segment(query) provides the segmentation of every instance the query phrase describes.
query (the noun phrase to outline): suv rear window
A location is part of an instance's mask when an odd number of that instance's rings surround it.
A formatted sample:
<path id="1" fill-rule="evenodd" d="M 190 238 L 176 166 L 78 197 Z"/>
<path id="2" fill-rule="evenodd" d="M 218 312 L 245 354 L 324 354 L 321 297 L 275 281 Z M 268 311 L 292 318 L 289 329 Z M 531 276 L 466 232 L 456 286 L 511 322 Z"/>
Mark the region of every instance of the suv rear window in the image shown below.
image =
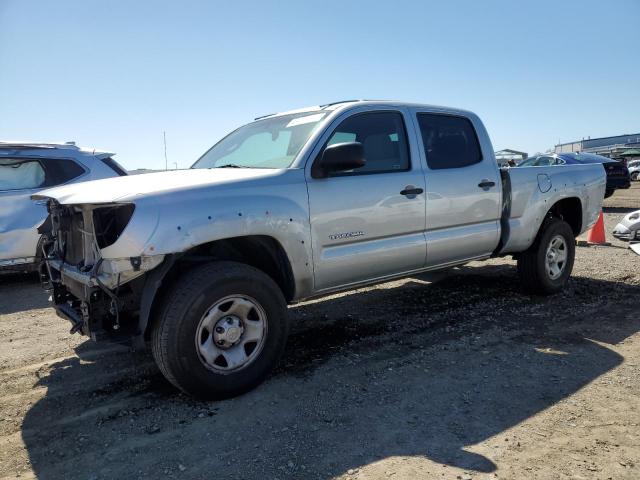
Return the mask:
<path id="1" fill-rule="evenodd" d="M 417 117 L 423 142 L 427 164 L 430 169 L 461 168 L 481 162 L 482 158 L 481 151 L 475 130 L 469 119 L 450 115 L 419 113 Z"/>

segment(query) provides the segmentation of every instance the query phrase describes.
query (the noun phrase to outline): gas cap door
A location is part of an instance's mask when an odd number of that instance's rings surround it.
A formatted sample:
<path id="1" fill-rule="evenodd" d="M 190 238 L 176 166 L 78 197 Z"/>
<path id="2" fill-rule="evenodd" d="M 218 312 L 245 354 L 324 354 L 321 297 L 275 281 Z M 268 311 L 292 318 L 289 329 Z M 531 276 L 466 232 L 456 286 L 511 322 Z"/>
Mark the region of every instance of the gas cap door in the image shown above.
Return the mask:
<path id="1" fill-rule="evenodd" d="M 543 193 L 544 193 L 548 192 L 551 188 L 552 187 L 552 183 L 550 177 L 546 174 L 538 174 L 537 177 L 539 190 Z"/>

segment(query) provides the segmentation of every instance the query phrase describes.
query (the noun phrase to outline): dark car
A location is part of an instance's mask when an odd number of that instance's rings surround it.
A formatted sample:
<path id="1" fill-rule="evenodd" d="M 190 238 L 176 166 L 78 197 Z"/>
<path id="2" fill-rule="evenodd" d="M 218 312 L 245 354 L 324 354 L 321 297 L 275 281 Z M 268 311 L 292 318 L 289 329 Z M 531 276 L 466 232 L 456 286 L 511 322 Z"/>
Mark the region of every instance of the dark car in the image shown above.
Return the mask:
<path id="1" fill-rule="evenodd" d="M 544 154 L 533 156 L 522 162 L 517 166 L 538 166 L 561 165 L 580 164 L 599 163 L 603 165 L 607 176 L 607 181 L 605 194 L 605 198 L 610 197 L 616 189 L 628 189 L 631 185 L 631 181 L 629 171 L 623 163 L 603 156 L 589 153 L 561 153 L 559 154 Z"/>

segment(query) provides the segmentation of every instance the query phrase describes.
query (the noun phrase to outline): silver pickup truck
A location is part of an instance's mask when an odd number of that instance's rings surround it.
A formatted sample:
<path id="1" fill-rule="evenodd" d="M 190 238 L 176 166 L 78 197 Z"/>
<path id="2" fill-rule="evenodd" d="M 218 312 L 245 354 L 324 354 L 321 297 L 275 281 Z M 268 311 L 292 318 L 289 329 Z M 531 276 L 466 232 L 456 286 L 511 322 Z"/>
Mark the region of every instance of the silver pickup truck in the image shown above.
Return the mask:
<path id="1" fill-rule="evenodd" d="M 261 117 L 229 134 L 203 155 L 191 169 L 101 180 L 51 189 L 34 197 L 48 200 L 50 218 L 40 230 L 45 236 L 45 274 L 58 315 L 71 321 L 73 330 L 100 340 L 132 340 L 138 347 L 150 343 L 155 360 L 168 380 L 187 393 L 204 398 L 232 396 L 251 389 L 266 377 L 283 351 L 288 331 L 287 303 L 421 272 L 446 268 L 474 260 L 507 255 L 515 256 L 524 288 L 539 295 L 557 292 L 566 284 L 574 263 L 575 237 L 594 224 L 600 212 L 605 188 L 605 172 L 601 165 L 582 165 L 498 169 L 487 131 L 475 113 L 456 109 L 382 101 L 348 101 Z"/>

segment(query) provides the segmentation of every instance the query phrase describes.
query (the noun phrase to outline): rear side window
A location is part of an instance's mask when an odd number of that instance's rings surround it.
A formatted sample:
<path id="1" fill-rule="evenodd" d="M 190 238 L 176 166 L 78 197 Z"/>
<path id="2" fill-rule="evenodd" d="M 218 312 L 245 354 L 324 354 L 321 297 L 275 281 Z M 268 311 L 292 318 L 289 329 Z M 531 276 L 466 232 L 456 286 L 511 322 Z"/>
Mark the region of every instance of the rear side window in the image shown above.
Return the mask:
<path id="1" fill-rule="evenodd" d="M 423 142 L 427 164 L 430 169 L 445 169 L 466 167 L 482 161 L 482 156 L 475 129 L 468 118 L 447 115 L 419 113 L 417 116 Z"/>
<path id="2" fill-rule="evenodd" d="M 366 162 L 364 166 L 345 175 L 372 173 L 379 173 L 409 170 L 410 165 L 406 134 L 402 115 L 397 112 L 372 112 L 368 113 L 357 114 L 346 119 L 335 129 L 327 143 L 327 146 L 338 143 L 351 142 L 362 142 Z M 340 173 L 335 176 L 341 176 L 346 174 Z"/>
<path id="3" fill-rule="evenodd" d="M 518 164 L 518 166 L 533 166 L 537 160 L 538 157 L 531 157 Z"/>
<path id="4" fill-rule="evenodd" d="M 41 187 L 45 182 L 45 172 L 41 164 L 37 160 L 21 159 L 0 159 L 0 191 L 13 190 L 33 189 Z"/>
<path id="5" fill-rule="evenodd" d="M 547 156 L 540 156 L 537 161 L 536 160 L 535 166 L 549 166 L 555 164 L 555 160 L 553 157 Z"/>
<path id="6" fill-rule="evenodd" d="M 74 161 L 66 159 L 56 159 L 49 158 L 41 160 L 45 170 L 45 180 L 41 187 L 50 187 L 62 184 L 70 181 L 85 173 L 84 169 Z"/>

